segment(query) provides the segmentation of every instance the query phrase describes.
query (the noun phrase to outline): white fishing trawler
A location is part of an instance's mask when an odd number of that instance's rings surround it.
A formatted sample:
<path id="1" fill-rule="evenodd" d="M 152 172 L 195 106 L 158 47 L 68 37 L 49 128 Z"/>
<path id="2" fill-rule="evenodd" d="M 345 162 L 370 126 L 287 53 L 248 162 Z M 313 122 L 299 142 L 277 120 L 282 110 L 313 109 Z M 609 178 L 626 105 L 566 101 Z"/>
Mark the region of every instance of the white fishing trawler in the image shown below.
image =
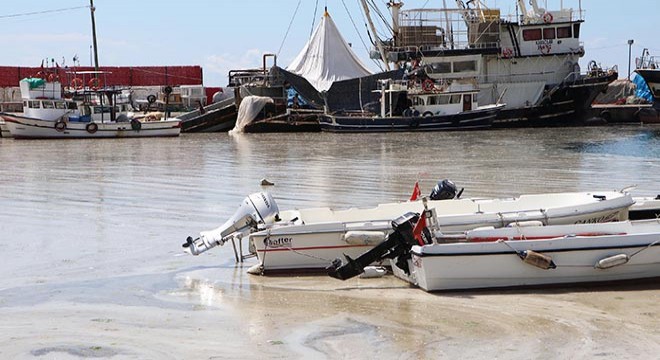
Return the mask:
<path id="1" fill-rule="evenodd" d="M 581 1 L 576 1 L 577 8 L 564 8 L 565 1 L 560 2 L 561 8 L 556 10 L 541 8 L 536 0 L 516 2 L 516 14 L 504 16 L 499 9 L 489 7 L 481 0 L 462 1 L 456 0 L 454 8 L 445 7 L 438 9 L 425 8 L 404 10 L 401 1 L 389 1 L 388 6 L 392 12 L 391 39 L 377 41 L 371 56 L 395 67 L 406 67 L 413 71 L 421 68 L 432 79 L 445 82 L 468 77 L 477 79 L 480 87 L 478 102 L 483 105 L 499 102 L 507 104 L 494 121 L 495 126 L 578 124 L 597 95 L 619 76 L 615 69 L 605 71 L 595 62 L 590 62 L 587 69 L 582 72 L 578 61 L 585 53 L 580 38 L 584 17 Z"/>

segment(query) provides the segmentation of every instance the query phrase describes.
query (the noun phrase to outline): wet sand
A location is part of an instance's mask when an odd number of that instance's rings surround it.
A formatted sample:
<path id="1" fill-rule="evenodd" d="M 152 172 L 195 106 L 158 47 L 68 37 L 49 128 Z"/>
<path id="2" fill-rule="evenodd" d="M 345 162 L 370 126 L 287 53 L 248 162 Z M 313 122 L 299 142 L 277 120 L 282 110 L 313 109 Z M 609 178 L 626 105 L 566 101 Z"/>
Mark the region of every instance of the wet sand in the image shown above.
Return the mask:
<path id="1" fill-rule="evenodd" d="M 355 279 L 344 282 L 320 276 L 276 277 L 254 276 L 228 266 L 168 274 L 175 283 L 165 286 L 142 279 L 131 286 L 132 279 L 119 279 L 116 286 L 99 290 L 110 295 L 99 302 L 78 301 L 73 293 L 65 296 L 70 299 L 46 301 L 26 306 L 4 306 L 0 309 L 1 327 L 0 356 L 4 358 L 33 358 L 71 359 L 82 358 L 148 359 L 341 358 L 365 359 L 492 358 L 520 359 L 539 358 L 583 358 L 652 359 L 660 352 L 660 333 L 657 326 L 660 314 L 660 287 L 652 282 L 635 285 L 444 293 L 425 293 L 391 277 L 379 279 Z M 217 281 L 227 273 L 233 273 L 230 282 Z"/>
<path id="2" fill-rule="evenodd" d="M 407 197 L 418 171 L 430 173 L 421 183 L 426 193 L 435 181 L 427 178 L 448 177 L 465 187 L 467 196 L 506 196 L 524 192 L 614 189 L 637 183 L 636 196 L 656 195 L 660 181 L 660 136 L 657 128 L 605 128 L 571 130 L 551 129 L 446 134 L 358 137 L 321 134 L 288 136 L 285 147 L 280 136 L 259 135 L 235 141 L 223 134 L 187 135 L 177 139 L 138 141 L 16 141 L 0 138 L 0 162 L 4 167 L 0 183 L 0 273 L 0 359 L 78 359 L 83 358 L 148 359 L 347 358 L 356 359 L 499 358 L 512 359 L 553 358 L 652 359 L 660 352 L 660 285 L 656 282 L 612 286 L 427 293 L 390 276 L 379 279 L 353 279 L 343 282 L 323 276 L 256 276 L 245 273 L 256 259 L 235 266 L 230 244 L 197 257 L 182 254 L 180 246 L 186 236 L 215 227 L 231 215 L 245 194 L 261 190 L 257 183 L 265 177 L 277 183 L 271 190 L 282 209 L 315 205 L 336 207 L 365 206 Z M 416 154 L 443 154 L 430 159 Z"/>

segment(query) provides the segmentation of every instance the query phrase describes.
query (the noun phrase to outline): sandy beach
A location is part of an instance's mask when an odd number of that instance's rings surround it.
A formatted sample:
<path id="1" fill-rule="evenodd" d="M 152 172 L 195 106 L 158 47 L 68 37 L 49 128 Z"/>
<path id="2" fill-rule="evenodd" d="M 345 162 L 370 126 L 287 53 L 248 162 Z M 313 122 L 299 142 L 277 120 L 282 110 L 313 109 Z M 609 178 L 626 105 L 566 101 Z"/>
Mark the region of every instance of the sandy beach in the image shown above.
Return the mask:
<path id="1" fill-rule="evenodd" d="M 143 359 L 236 359 L 259 358 L 371 359 L 492 358 L 518 359 L 541 358 L 573 358 L 652 359 L 660 350 L 660 332 L 656 329 L 660 312 L 660 287 L 655 283 L 616 286 L 443 293 L 426 293 L 390 276 L 380 279 L 355 279 L 343 282 L 322 276 L 267 277 L 246 274 L 243 268 L 233 268 L 229 265 L 162 275 L 116 278 L 113 285 L 96 283 L 99 300 L 79 302 L 73 289 L 48 291 L 33 296 L 46 298 L 39 301 L 32 297 L 25 306 L 2 306 L 0 331 L 6 335 L 0 343 L 0 356 L 7 358 L 77 359 L 82 358 Z"/>

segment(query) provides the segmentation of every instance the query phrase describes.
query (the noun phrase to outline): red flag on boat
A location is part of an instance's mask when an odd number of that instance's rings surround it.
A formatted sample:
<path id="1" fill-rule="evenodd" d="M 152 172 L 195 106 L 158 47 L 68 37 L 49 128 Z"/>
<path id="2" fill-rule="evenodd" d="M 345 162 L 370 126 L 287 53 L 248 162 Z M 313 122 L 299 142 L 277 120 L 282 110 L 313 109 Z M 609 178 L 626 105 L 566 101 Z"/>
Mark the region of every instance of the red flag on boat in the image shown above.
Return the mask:
<path id="1" fill-rule="evenodd" d="M 421 192 L 418 181 L 416 181 L 414 187 L 413 192 L 410 198 L 410 201 L 414 201 L 421 197 Z"/>
<path id="2" fill-rule="evenodd" d="M 420 246 L 424 246 L 425 242 L 423 238 L 423 229 L 426 228 L 426 219 L 425 212 L 422 212 L 422 213 L 419 219 L 415 225 L 413 229 L 413 235 L 414 237 L 417 241 Z"/>

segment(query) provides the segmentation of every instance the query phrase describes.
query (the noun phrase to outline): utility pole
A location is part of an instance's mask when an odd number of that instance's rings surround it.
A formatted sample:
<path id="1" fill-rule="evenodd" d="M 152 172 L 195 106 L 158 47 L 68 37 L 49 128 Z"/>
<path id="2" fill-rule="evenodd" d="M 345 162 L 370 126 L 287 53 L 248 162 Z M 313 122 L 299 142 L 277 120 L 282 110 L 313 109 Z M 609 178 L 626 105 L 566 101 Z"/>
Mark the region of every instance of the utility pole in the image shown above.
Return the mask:
<path id="1" fill-rule="evenodd" d="M 631 72 L 631 49 L 634 42 L 633 38 L 632 40 L 631 38 L 629 41 L 628 39 L 629 50 L 629 54 L 628 71 L 628 80 L 630 80 Z"/>
<path id="2" fill-rule="evenodd" d="M 99 70 L 98 52 L 97 45 L 97 39 L 96 32 L 95 19 L 94 12 L 95 14 L 95 9 L 94 5 L 93 0 L 90 0 L 90 11 L 91 15 L 92 33 L 93 46 L 94 60 L 95 71 L 98 72 Z"/>

